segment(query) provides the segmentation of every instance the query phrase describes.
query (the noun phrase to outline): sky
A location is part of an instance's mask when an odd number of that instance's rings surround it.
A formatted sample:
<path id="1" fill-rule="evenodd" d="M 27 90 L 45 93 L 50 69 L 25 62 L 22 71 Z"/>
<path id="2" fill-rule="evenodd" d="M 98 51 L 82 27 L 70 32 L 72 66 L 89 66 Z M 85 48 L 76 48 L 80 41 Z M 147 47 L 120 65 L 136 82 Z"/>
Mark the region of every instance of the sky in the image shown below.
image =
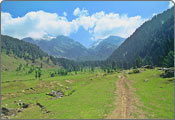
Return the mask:
<path id="1" fill-rule="evenodd" d="M 104 39 L 110 36 L 117 36 L 125 38 L 129 37 L 136 29 L 146 21 L 150 19 L 155 15 L 161 13 L 169 8 L 173 6 L 172 2 L 166 1 L 4 1 L 1 5 L 1 34 L 8 35 L 17 38 L 21 39 L 27 37 L 31 37 L 37 40 L 38 39 L 49 40 L 56 37 L 56 36 L 63 35 L 67 36 L 79 42 L 88 48 L 94 42 L 100 39 Z"/>

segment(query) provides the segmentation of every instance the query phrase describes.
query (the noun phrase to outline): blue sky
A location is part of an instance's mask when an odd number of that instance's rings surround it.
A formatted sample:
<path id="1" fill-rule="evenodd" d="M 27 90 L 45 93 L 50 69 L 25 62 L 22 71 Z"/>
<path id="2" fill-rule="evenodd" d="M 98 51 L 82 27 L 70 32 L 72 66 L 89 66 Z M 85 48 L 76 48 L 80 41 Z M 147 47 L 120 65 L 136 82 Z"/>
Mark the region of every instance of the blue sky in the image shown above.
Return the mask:
<path id="1" fill-rule="evenodd" d="M 84 1 L 6 1 L 2 3 L 1 13 L 2 11 L 1 20 L 2 29 L 2 34 L 9 35 L 20 39 L 24 37 L 32 37 L 36 39 L 42 38 L 47 39 L 52 38 L 59 35 L 64 35 L 74 39 L 74 40 L 78 41 L 87 47 L 91 45 L 95 41 L 99 39 L 104 39 L 112 35 L 118 36 L 126 38 L 130 36 L 135 30 L 137 28 L 147 20 L 151 18 L 154 15 L 162 12 L 170 7 L 170 2 L 166 1 L 134 1 L 136 2 L 130 1 Z"/>

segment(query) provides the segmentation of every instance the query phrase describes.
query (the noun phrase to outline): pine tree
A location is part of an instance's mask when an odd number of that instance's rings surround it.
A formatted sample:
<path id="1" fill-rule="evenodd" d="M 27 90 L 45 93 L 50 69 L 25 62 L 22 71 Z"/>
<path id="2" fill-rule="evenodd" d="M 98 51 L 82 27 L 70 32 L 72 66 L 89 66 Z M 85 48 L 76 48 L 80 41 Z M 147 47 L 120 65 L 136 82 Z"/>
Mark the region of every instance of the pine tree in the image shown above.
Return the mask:
<path id="1" fill-rule="evenodd" d="M 174 67 L 174 52 L 172 51 L 171 50 L 165 58 L 163 62 L 163 66 L 168 67 Z"/>

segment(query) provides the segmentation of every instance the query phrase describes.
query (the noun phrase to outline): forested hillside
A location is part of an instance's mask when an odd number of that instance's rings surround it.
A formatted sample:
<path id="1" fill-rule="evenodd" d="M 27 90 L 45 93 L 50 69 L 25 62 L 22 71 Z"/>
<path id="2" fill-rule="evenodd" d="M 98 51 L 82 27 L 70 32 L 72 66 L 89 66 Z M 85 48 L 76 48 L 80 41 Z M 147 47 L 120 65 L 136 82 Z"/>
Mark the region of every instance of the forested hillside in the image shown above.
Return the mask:
<path id="1" fill-rule="evenodd" d="M 146 22 L 135 31 L 119 48 L 115 50 L 111 56 L 110 55 L 109 60 L 114 60 L 118 62 L 118 66 L 124 65 L 126 69 L 126 67 L 130 67 L 134 66 L 139 62 L 140 66 L 144 64 L 151 64 L 159 66 L 164 66 L 171 67 L 175 64 L 173 64 L 174 58 L 174 13 L 174 7 L 172 8 L 167 10 L 160 14 L 155 16 L 150 20 Z"/>
<path id="2" fill-rule="evenodd" d="M 42 51 L 39 47 L 33 44 L 28 43 L 14 38 L 7 36 L 1 35 L 1 44 L 2 52 L 5 52 L 7 55 L 12 54 L 16 55 L 17 57 L 26 59 L 31 60 L 34 62 L 36 58 L 37 59 L 39 58 L 42 59 L 42 58 L 47 56 L 47 54 Z"/>
<path id="3" fill-rule="evenodd" d="M 17 39 L 9 36 L 1 35 L 1 70 L 4 71 L 12 71 L 17 70 L 22 68 L 22 66 L 28 66 L 44 68 L 57 68 L 60 66 L 55 66 L 51 60 L 50 61 L 50 56 L 48 56 L 48 54 L 44 52 L 37 46 L 33 44 Z"/>

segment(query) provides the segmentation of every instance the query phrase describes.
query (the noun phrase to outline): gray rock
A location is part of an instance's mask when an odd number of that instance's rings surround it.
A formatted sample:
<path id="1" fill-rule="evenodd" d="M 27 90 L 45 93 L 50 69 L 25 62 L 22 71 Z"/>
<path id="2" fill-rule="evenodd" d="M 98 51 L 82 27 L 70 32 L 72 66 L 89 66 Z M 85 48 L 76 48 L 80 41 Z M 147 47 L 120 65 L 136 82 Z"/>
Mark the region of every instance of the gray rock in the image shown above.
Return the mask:
<path id="1" fill-rule="evenodd" d="M 154 66 L 150 65 L 146 65 L 144 66 L 143 67 L 143 68 L 152 69 L 154 69 Z"/>
<path id="2" fill-rule="evenodd" d="M 64 96 L 64 93 L 60 91 L 52 91 L 52 92 L 45 94 L 51 96 L 52 96 L 56 98 L 60 98 Z"/>
<path id="3" fill-rule="evenodd" d="M 144 82 L 148 82 L 148 79 L 144 79 Z"/>
<path id="4" fill-rule="evenodd" d="M 168 69 L 164 71 L 165 72 L 160 75 L 160 76 L 164 78 L 169 78 L 174 77 L 174 69 L 172 68 L 173 69 Z"/>

